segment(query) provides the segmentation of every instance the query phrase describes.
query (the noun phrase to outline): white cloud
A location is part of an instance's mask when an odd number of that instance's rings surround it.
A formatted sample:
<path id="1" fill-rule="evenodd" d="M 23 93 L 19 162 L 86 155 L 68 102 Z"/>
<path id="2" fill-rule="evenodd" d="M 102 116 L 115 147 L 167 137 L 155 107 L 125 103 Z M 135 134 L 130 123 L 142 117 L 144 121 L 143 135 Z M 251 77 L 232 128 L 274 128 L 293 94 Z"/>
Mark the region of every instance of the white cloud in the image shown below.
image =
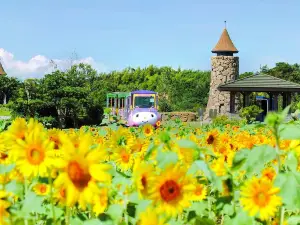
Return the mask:
<path id="1" fill-rule="evenodd" d="M 50 73 L 54 70 L 56 65 L 58 69 L 64 70 L 68 68 L 73 64 L 84 63 L 92 65 L 94 69 L 98 70 L 100 72 L 106 72 L 107 68 L 101 63 L 96 62 L 92 57 L 83 58 L 74 60 L 70 59 L 50 59 L 45 56 L 41 55 L 37 55 L 33 57 L 27 61 L 23 61 L 15 59 L 14 55 L 8 51 L 0 47 L 0 60 L 4 69 L 8 76 L 16 77 L 21 79 L 32 78 L 39 78 L 43 77 L 46 73 Z"/>

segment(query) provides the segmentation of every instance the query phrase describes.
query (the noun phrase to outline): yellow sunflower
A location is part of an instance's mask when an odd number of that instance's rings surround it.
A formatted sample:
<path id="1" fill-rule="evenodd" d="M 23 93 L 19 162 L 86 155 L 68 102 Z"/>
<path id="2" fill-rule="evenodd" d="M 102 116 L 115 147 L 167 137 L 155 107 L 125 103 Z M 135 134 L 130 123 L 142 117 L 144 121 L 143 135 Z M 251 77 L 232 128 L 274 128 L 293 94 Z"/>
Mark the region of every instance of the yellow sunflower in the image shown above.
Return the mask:
<path id="1" fill-rule="evenodd" d="M 153 181 L 154 177 L 155 170 L 153 164 L 146 163 L 145 161 L 139 162 L 140 161 L 136 162 L 133 169 L 133 173 L 132 177 L 140 198 L 147 197 L 149 193 L 149 182 Z"/>
<path id="2" fill-rule="evenodd" d="M 134 162 L 134 158 L 129 149 L 124 146 L 120 146 L 115 149 L 111 157 L 111 161 L 112 159 L 116 164 L 119 169 L 124 172 L 130 170 L 132 167 Z"/>
<path id="3" fill-rule="evenodd" d="M 214 159 L 211 164 L 211 169 L 215 172 L 217 176 L 224 176 L 226 173 L 226 169 L 224 159 L 223 157 L 219 157 L 218 159 Z"/>
<path id="4" fill-rule="evenodd" d="M 6 133 L 2 132 L 0 134 L 0 164 L 4 164 L 6 165 L 11 163 L 9 159 L 9 148 L 8 150 L 7 145 L 5 141 L 5 134 Z"/>
<path id="5" fill-rule="evenodd" d="M 55 164 L 56 160 L 53 156 L 53 143 L 47 138 L 46 133 L 37 129 L 32 131 L 27 135 L 26 135 L 24 140 L 22 139 L 18 139 L 16 144 L 13 145 L 11 150 L 12 158 L 16 163 L 16 167 L 23 176 L 28 177 L 40 175 L 41 176 L 48 176 L 48 170 L 52 168 L 53 164 Z"/>
<path id="6" fill-rule="evenodd" d="M 56 188 L 54 194 L 54 196 L 53 197 L 55 202 L 58 202 L 59 205 L 64 206 L 66 205 L 66 188 L 63 186 L 59 187 L 61 188 Z"/>
<path id="7" fill-rule="evenodd" d="M 278 218 L 274 219 L 271 223 L 271 225 L 280 225 L 280 222 Z M 288 225 L 288 223 L 285 219 L 283 222 L 283 225 Z"/>
<path id="8" fill-rule="evenodd" d="M 196 186 L 196 188 L 194 192 L 192 200 L 195 201 L 201 201 L 205 199 L 207 195 L 207 188 L 203 185 L 205 184 L 201 184 L 197 183 Z"/>
<path id="9" fill-rule="evenodd" d="M 110 138 L 110 146 L 113 150 L 114 149 L 118 147 L 125 146 L 129 148 L 131 148 L 134 143 L 134 139 L 132 133 L 127 129 L 123 127 L 119 127 L 117 131 L 112 133 L 111 137 Z"/>
<path id="10" fill-rule="evenodd" d="M 5 133 L 5 140 L 7 144 L 7 146 L 10 146 L 14 144 L 19 139 L 23 140 L 25 139 L 25 135 L 27 131 L 27 124 L 25 119 L 23 118 L 16 118 L 8 128 L 6 132 Z"/>
<path id="11" fill-rule="evenodd" d="M 280 196 L 275 195 L 279 193 L 280 189 L 276 187 L 273 187 L 272 181 L 265 179 L 259 179 L 255 177 L 245 183 L 241 190 L 241 196 L 240 200 L 241 204 L 245 211 L 249 212 L 250 216 L 255 216 L 258 212 L 260 219 L 265 220 L 269 219 L 269 218 L 274 216 L 278 209 L 278 207 L 282 205 L 282 201 Z"/>
<path id="12" fill-rule="evenodd" d="M 9 175 L 7 174 L 0 174 L 0 184 L 3 185 L 4 185 L 10 182 Z"/>
<path id="13" fill-rule="evenodd" d="M 206 136 L 205 139 L 205 144 L 209 146 L 216 146 L 219 142 L 218 138 L 219 134 L 220 133 L 216 130 L 211 130 L 213 131 L 209 131 Z"/>
<path id="14" fill-rule="evenodd" d="M 149 139 L 137 138 L 136 137 L 134 145 L 131 148 L 131 149 L 133 153 L 137 152 L 141 154 L 142 155 L 146 152 L 150 144 L 150 143 Z"/>
<path id="15" fill-rule="evenodd" d="M 143 125 L 142 129 L 143 133 L 146 137 L 152 136 L 154 132 L 154 129 L 152 125 L 150 124 L 147 124 Z"/>
<path id="16" fill-rule="evenodd" d="M 271 180 L 269 181 L 273 181 L 274 180 L 276 176 L 276 172 L 274 168 L 272 167 L 269 167 L 265 168 L 262 172 L 262 177 Z"/>
<path id="17" fill-rule="evenodd" d="M 156 208 L 148 207 L 146 210 L 146 211 L 140 213 L 139 218 L 138 222 L 137 220 L 137 225 L 169 225 L 165 222 L 168 221 L 163 217 L 158 214 L 157 213 L 155 209 Z"/>
<path id="18" fill-rule="evenodd" d="M 8 224 L 7 221 L 9 216 L 10 216 L 8 212 L 7 213 L 7 209 L 11 206 L 11 203 L 6 199 L 10 196 L 9 195 L 6 191 L 0 190 L 0 223 L 1 225 L 4 224 Z"/>
<path id="19" fill-rule="evenodd" d="M 0 149 L 0 164 L 5 164 L 6 165 L 10 164 L 10 162 L 9 153 L 5 151 L 1 151 Z"/>
<path id="20" fill-rule="evenodd" d="M 190 176 L 186 174 L 187 170 L 184 166 L 174 165 L 170 165 L 157 176 L 155 178 L 149 185 L 149 198 L 153 200 L 153 204 L 157 209 L 158 213 L 165 213 L 170 216 L 175 216 L 182 213 L 184 209 L 190 206 L 192 197 L 194 192 L 196 188 L 194 184 L 195 184 L 195 180 Z"/>
<path id="21" fill-rule="evenodd" d="M 100 188 L 100 193 L 94 196 L 93 201 L 93 211 L 96 215 L 97 216 L 102 213 L 104 212 L 108 205 L 108 189 L 106 188 L 102 188 L 101 190 Z"/>
<path id="22" fill-rule="evenodd" d="M 55 128 L 51 129 L 49 129 L 48 132 L 48 134 L 50 141 L 54 142 L 54 149 L 57 150 L 60 148 L 61 144 L 61 139 L 60 141 L 61 136 L 60 134 L 62 131 Z"/>
<path id="23" fill-rule="evenodd" d="M 78 202 L 80 207 L 85 210 L 87 204 L 91 204 L 93 199 L 93 195 L 101 193 L 97 183 L 100 182 L 104 184 L 108 184 L 111 180 L 111 176 L 109 173 L 111 166 L 107 164 L 98 163 L 105 157 L 105 153 L 91 148 L 93 144 L 93 140 L 91 135 L 87 133 L 80 138 L 80 142 L 78 148 L 75 147 L 71 139 L 63 139 L 61 149 L 67 153 L 64 156 L 64 163 L 61 164 L 62 171 L 54 182 L 54 186 L 59 189 L 65 191 L 66 199 L 66 205 L 70 207 L 74 205 Z"/>
<path id="24" fill-rule="evenodd" d="M 178 157 L 180 161 L 187 164 L 188 165 L 192 164 L 194 162 L 195 158 L 197 152 L 192 148 L 187 148 L 181 147 L 177 146 L 179 147 L 175 147 L 175 149 L 177 153 Z"/>
<path id="25" fill-rule="evenodd" d="M 40 183 L 36 184 L 33 188 L 34 192 L 38 195 L 48 195 L 50 191 L 50 186 L 46 184 L 42 183 Z"/>

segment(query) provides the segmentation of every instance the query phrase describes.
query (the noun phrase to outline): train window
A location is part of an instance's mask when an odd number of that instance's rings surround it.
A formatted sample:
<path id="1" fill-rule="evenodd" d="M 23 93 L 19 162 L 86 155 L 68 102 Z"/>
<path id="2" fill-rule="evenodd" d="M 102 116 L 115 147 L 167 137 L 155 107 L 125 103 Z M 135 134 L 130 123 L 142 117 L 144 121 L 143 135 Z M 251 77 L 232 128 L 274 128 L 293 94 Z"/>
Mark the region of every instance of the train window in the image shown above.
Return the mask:
<path id="1" fill-rule="evenodd" d="M 154 107 L 154 100 L 153 96 L 136 96 L 135 99 L 135 106 L 139 107 L 140 108 L 149 108 Z"/>

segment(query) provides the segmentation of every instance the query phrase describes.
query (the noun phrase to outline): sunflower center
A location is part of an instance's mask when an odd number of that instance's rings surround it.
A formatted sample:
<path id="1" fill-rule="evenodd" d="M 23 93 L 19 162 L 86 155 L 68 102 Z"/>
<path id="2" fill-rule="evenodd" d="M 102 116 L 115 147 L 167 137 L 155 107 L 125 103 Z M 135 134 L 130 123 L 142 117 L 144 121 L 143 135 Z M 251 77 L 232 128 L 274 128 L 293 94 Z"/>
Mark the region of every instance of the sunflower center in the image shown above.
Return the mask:
<path id="1" fill-rule="evenodd" d="M 202 194 L 202 187 L 198 187 L 195 192 L 196 195 L 198 196 Z"/>
<path id="2" fill-rule="evenodd" d="M 160 194 L 163 200 L 167 201 L 168 202 L 173 200 L 177 198 L 180 194 L 180 187 L 175 181 L 171 180 L 167 180 L 160 188 Z"/>
<path id="3" fill-rule="evenodd" d="M 91 179 L 91 175 L 83 169 L 79 163 L 75 161 L 73 161 L 69 163 L 68 168 L 68 174 L 70 178 L 73 183 L 78 189 L 82 189 L 86 187 Z"/>
<path id="4" fill-rule="evenodd" d="M 2 153 L 1 151 L 0 155 L 0 159 L 3 160 L 4 160 L 9 157 L 8 156 L 6 153 Z"/>
<path id="5" fill-rule="evenodd" d="M 20 133 L 16 135 L 18 139 L 26 140 L 25 139 L 25 133 L 24 132 L 20 132 Z"/>
<path id="6" fill-rule="evenodd" d="M 61 197 L 64 198 L 66 197 L 65 189 L 61 189 L 60 192 L 59 192 Z"/>
<path id="7" fill-rule="evenodd" d="M 145 132 L 146 134 L 150 134 L 151 130 L 148 128 L 146 128 Z"/>
<path id="8" fill-rule="evenodd" d="M 41 193 L 45 193 L 47 189 L 46 185 L 41 185 L 40 187 L 40 191 Z"/>
<path id="9" fill-rule="evenodd" d="M 147 181 L 145 176 L 143 176 L 141 180 L 143 187 L 145 188 L 147 184 Z"/>
<path id="10" fill-rule="evenodd" d="M 267 205 L 269 201 L 269 195 L 265 194 L 267 193 L 258 192 L 254 197 L 254 200 L 257 205 L 261 207 L 263 207 Z"/>
<path id="11" fill-rule="evenodd" d="M 38 165 L 39 164 L 44 160 L 45 156 L 44 152 L 39 148 L 33 147 L 34 148 L 30 148 L 27 153 L 27 157 L 29 162 L 34 165 Z"/>
<path id="12" fill-rule="evenodd" d="M 54 147 L 55 150 L 59 149 L 59 145 L 60 143 L 58 138 L 53 136 L 49 138 L 51 139 L 50 140 L 54 142 L 55 146 Z"/>
<path id="13" fill-rule="evenodd" d="M 212 144 L 214 141 L 214 136 L 213 135 L 209 135 L 209 137 L 207 139 L 207 144 Z"/>
<path id="14" fill-rule="evenodd" d="M 121 153 L 121 155 L 122 161 L 126 163 L 130 162 L 129 161 L 130 155 L 124 151 Z"/>

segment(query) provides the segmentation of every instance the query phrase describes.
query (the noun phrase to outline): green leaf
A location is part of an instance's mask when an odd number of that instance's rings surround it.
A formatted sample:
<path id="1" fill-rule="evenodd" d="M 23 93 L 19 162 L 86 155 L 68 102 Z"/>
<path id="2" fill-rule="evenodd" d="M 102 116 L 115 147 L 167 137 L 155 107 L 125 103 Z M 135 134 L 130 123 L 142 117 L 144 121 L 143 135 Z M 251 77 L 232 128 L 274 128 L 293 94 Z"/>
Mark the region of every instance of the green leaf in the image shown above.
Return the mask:
<path id="1" fill-rule="evenodd" d="M 199 149 L 198 145 L 194 142 L 189 140 L 183 139 L 179 140 L 178 139 L 177 143 L 180 147 L 184 148 L 188 148 L 192 149 L 199 150 Z"/>
<path id="2" fill-rule="evenodd" d="M 160 168 L 164 168 L 168 165 L 173 163 L 175 164 L 178 160 L 178 155 L 174 152 L 169 152 L 171 151 L 166 152 L 158 151 L 158 153 L 156 159 L 158 161 L 158 165 Z"/>
<path id="3" fill-rule="evenodd" d="M 100 129 L 98 133 L 100 136 L 104 136 L 107 135 L 107 130 L 103 129 Z"/>
<path id="4" fill-rule="evenodd" d="M 249 225 L 254 224 L 254 218 L 249 216 L 246 212 L 241 209 L 239 211 L 234 218 L 230 219 L 226 219 L 224 222 L 224 225 Z"/>
<path id="5" fill-rule="evenodd" d="M 287 156 L 286 161 L 285 159 L 285 164 L 291 171 L 295 172 L 297 171 L 298 163 L 297 157 L 294 151 L 290 151 Z"/>
<path id="6" fill-rule="evenodd" d="M 145 212 L 147 208 L 151 203 L 151 200 L 140 200 L 137 205 L 136 208 L 136 214 L 138 218 L 139 216 L 141 213 L 141 212 Z"/>
<path id="7" fill-rule="evenodd" d="M 196 165 L 198 169 L 202 170 L 204 174 L 212 183 L 215 188 L 217 188 L 217 190 L 222 191 L 223 189 L 222 182 L 221 178 L 216 175 L 209 167 L 206 163 L 205 161 L 200 160 L 196 160 L 192 165 L 192 167 L 194 163 Z"/>
<path id="8" fill-rule="evenodd" d="M 42 205 L 44 198 L 40 196 L 37 196 L 34 192 L 30 191 L 25 195 L 25 200 L 24 200 L 21 212 L 26 216 L 30 216 L 28 215 L 32 212 L 41 213 L 41 214 L 46 213 L 46 211 L 44 207 Z"/>
<path id="9" fill-rule="evenodd" d="M 282 197 L 283 203 L 285 203 L 287 208 L 293 209 L 296 208 L 300 208 L 300 190 L 299 175 L 293 172 L 289 172 L 285 173 L 279 173 L 276 177 L 275 182 L 275 186 L 279 187 L 280 191 L 279 195 Z"/>
<path id="10" fill-rule="evenodd" d="M 296 140 L 300 139 L 300 126 L 295 124 L 282 124 L 280 127 L 279 131 L 279 135 L 281 139 L 292 140 Z"/>
<path id="11" fill-rule="evenodd" d="M 5 164 L 0 164 L 0 174 L 3 174 L 8 173 L 14 169 L 15 165 L 16 164 L 3 165 Z"/>
<path id="12" fill-rule="evenodd" d="M 208 216 L 208 202 L 206 201 L 202 201 L 198 202 L 193 202 L 190 208 L 191 211 L 195 211 L 198 217 L 199 216 L 201 217 Z"/>
<path id="13" fill-rule="evenodd" d="M 195 218 L 197 215 L 195 211 L 189 211 L 188 214 L 187 221 L 189 221 Z"/>
<path id="14" fill-rule="evenodd" d="M 235 171 L 239 169 L 243 166 L 246 161 L 249 154 L 249 150 L 245 149 L 243 149 L 239 151 L 235 153 L 235 154 L 232 164 L 232 170 Z"/>
<path id="15" fill-rule="evenodd" d="M 113 204 L 108 207 L 107 214 L 111 216 L 110 217 L 115 221 L 113 222 L 117 222 L 120 221 L 122 217 L 123 211 L 124 210 L 122 206 L 118 204 Z"/>
<path id="16" fill-rule="evenodd" d="M 287 224 L 290 225 L 299 225 L 300 223 L 300 216 L 292 216 L 287 219 Z"/>
<path id="17" fill-rule="evenodd" d="M 260 172 L 265 166 L 265 164 L 276 158 L 277 154 L 276 155 L 276 150 L 272 147 L 268 145 L 260 145 L 262 146 L 257 146 L 250 150 L 248 155 L 247 158 L 246 162 L 242 168 L 245 169 L 249 176 L 256 172 Z"/>
<path id="18" fill-rule="evenodd" d="M 24 196 L 23 195 L 24 187 L 23 189 L 23 184 L 17 182 L 16 180 L 13 180 L 11 181 L 7 184 L 5 185 L 5 189 L 7 192 L 11 192 L 20 197 Z"/>
<path id="19" fill-rule="evenodd" d="M 148 160 L 148 159 L 151 155 L 152 153 L 157 147 L 152 141 L 151 144 L 149 146 L 144 158 L 144 160 Z"/>
<path id="20" fill-rule="evenodd" d="M 160 133 L 160 140 L 164 143 L 168 143 L 171 139 L 171 138 L 168 132 L 163 131 L 163 132 Z"/>
<path id="21" fill-rule="evenodd" d="M 194 224 L 197 225 L 215 225 L 214 221 L 208 218 L 202 218 L 198 217 L 197 219 L 196 217 L 196 220 Z"/>
<path id="22" fill-rule="evenodd" d="M 82 225 L 83 223 L 82 219 L 81 221 L 76 215 L 75 217 L 71 217 L 70 220 L 70 224 L 75 225 Z"/>
<path id="23" fill-rule="evenodd" d="M 65 211 L 60 208 L 56 206 L 54 206 L 54 210 L 56 219 L 62 217 L 64 213 L 64 212 Z M 52 219 L 53 217 L 52 209 L 52 205 L 50 204 L 49 203 L 46 207 L 47 211 L 47 218 Z"/>
<path id="24" fill-rule="evenodd" d="M 98 219 L 92 219 L 90 220 L 85 221 L 81 224 L 84 225 L 113 225 L 113 222 L 111 221 L 102 221 Z"/>

